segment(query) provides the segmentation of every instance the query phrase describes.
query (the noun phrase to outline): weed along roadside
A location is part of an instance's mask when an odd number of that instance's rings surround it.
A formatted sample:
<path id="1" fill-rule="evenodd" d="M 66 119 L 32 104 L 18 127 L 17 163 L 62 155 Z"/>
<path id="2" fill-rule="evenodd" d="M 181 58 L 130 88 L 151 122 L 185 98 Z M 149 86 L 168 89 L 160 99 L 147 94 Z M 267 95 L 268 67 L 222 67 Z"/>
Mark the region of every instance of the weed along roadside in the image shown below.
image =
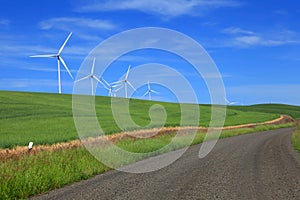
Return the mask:
<path id="1" fill-rule="evenodd" d="M 71 183 L 89 178 L 97 174 L 100 174 L 110 169 L 97 160 L 81 145 L 79 141 L 74 141 L 69 143 L 64 143 L 52 145 L 41 146 L 34 146 L 32 150 L 28 153 L 28 147 L 21 147 L 14 149 L 8 149 L 0 151 L 12 152 L 13 156 L 5 156 L 1 153 L 1 164 L 0 166 L 1 174 L 0 183 L 1 181 L 0 195 L 6 199 L 15 199 L 26 198 L 33 195 L 44 193 L 53 189 L 58 188 Z M 110 136 L 117 146 L 123 149 L 134 152 L 152 152 L 159 149 L 169 143 L 175 134 L 176 128 L 169 130 L 167 128 L 157 136 L 146 139 L 133 139 L 133 134 L 128 133 L 124 136 L 119 135 L 114 137 Z M 278 123 L 278 121 L 273 121 L 274 124 L 265 124 L 255 125 L 251 124 L 247 127 L 231 127 L 221 133 L 221 138 L 230 137 L 243 134 L 292 126 L 294 125 L 290 117 L 289 120 L 285 121 L 281 119 L 283 123 Z M 192 144 L 197 144 L 202 143 L 206 132 L 205 129 L 199 129 Z M 166 151 L 174 150 L 183 147 L 179 142 Z M 189 136 L 187 134 L 182 134 L 182 139 Z M 142 131 L 136 131 L 134 134 L 142 134 Z M 128 163 L 138 161 L 136 160 L 129 160 Z"/>
<path id="2" fill-rule="evenodd" d="M 292 136 L 292 142 L 294 146 L 294 147 L 300 154 L 300 119 L 297 119 L 296 122 L 297 128 L 294 132 Z"/>

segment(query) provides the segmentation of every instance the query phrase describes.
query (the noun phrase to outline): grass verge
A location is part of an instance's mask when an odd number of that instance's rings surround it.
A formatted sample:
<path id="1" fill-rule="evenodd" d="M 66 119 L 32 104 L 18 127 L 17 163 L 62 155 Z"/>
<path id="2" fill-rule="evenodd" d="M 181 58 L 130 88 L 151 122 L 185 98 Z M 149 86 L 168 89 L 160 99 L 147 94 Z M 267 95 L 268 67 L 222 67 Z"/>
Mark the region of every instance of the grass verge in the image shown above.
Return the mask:
<path id="1" fill-rule="evenodd" d="M 34 155 L 32 153 L 19 158 L 6 159 L 0 163 L 0 199 L 23 199 L 33 195 L 44 193 L 53 189 L 58 188 L 71 183 L 89 178 L 97 174 L 100 174 L 110 169 L 97 160 L 84 148 L 80 147 L 81 148 L 67 149 L 53 152 L 45 151 L 41 151 Z M 152 152 L 160 149 L 171 141 L 175 133 L 171 133 L 153 138 L 136 140 L 128 139 L 122 140 L 117 143 L 118 146 L 129 151 L 136 152 Z M 262 125 L 251 128 L 243 128 L 223 131 L 220 138 L 224 138 L 249 133 L 268 130 L 294 126 L 290 122 L 289 124 L 275 125 Z M 188 135 L 185 135 L 172 146 L 164 151 L 158 152 L 162 153 L 184 147 L 185 142 L 184 141 Z M 192 144 L 198 144 L 204 141 L 205 132 L 198 132 L 193 140 Z M 138 160 L 127 160 L 126 163 L 120 163 L 120 165 L 137 161 Z"/>

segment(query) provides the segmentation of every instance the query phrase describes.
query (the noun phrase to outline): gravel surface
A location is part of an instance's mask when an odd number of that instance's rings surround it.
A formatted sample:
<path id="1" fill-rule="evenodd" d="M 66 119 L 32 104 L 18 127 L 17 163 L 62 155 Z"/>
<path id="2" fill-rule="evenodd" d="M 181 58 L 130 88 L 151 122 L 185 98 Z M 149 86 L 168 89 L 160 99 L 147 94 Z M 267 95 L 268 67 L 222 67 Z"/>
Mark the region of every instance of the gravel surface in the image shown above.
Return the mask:
<path id="1" fill-rule="evenodd" d="M 240 199 L 300 199 L 300 154 L 295 151 L 291 144 L 291 138 L 292 128 L 282 129 L 238 136 L 225 139 L 219 140 L 212 152 L 206 157 L 202 159 L 198 159 L 198 154 L 201 144 L 190 147 L 182 157 L 172 164 L 165 168 L 154 172 L 141 174 L 131 174 L 113 170 L 85 181 L 82 181 L 60 189 L 54 190 L 44 195 L 33 197 L 33 199 L 126 199 Z M 142 165 L 148 166 L 148 159 L 138 163 L 139 168 Z M 168 156 L 167 153 L 161 156 Z M 137 165 L 127 166 L 134 167 Z"/>

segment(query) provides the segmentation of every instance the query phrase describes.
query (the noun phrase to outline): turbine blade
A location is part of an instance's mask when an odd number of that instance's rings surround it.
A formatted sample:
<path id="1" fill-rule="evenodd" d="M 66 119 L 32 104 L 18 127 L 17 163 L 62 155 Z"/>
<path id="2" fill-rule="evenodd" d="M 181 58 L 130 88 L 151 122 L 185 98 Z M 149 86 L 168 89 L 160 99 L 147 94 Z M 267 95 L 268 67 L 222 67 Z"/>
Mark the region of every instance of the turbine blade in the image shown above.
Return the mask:
<path id="1" fill-rule="evenodd" d="M 148 80 L 148 90 L 152 90 L 150 88 L 150 84 Z"/>
<path id="2" fill-rule="evenodd" d="M 142 97 L 146 96 L 148 94 L 148 90 L 143 96 L 142 94 Z"/>
<path id="3" fill-rule="evenodd" d="M 71 31 L 70 33 L 65 41 L 61 47 L 58 52 L 58 55 L 60 55 L 66 44 L 70 37 L 71 37 L 72 33 Z"/>
<path id="4" fill-rule="evenodd" d="M 94 75 L 92 75 L 92 79 L 93 78 L 98 81 L 98 82 L 103 84 L 102 81 L 101 81 Z"/>
<path id="5" fill-rule="evenodd" d="M 101 78 L 104 83 L 109 87 L 110 87 L 110 84 L 103 78 Z"/>
<path id="6" fill-rule="evenodd" d="M 106 90 L 111 91 L 111 89 L 103 85 L 103 86 Z"/>
<path id="7" fill-rule="evenodd" d="M 102 85 L 103 85 L 103 87 L 109 90 L 109 88 L 99 79 L 97 79 L 99 78 L 93 75 L 91 76 L 96 80 Z"/>
<path id="8" fill-rule="evenodd" d="M 159 93 L 153 90 L 149 90 L 152 92 L 159 95 Z"/>
<path id="9" fill-rule="evenodd" d="M 54 58 L 58 56 L 57 54 L 46 54 L 44 55 L 38 55 L 28 56 L 31 57 L 43 57 L 50 58 Z"/>
<path id="10" fill-rule="evenodd" d="M 133 86 L 128 80 L 127 82 L 130 87 L 132 87 L 132 88 L 135 92 L 136 90 Z"/>
<path id="11" fill-rule="evenodd" d="M 129 65 L 127 72 L 125 76 L 125 80 L 127 80 L 129 73 L 131 65 Z"/>
<path id="12" fill-rule="evenodd" d="M 69 74 L 72 79 L 73 79 L 73 77 L 66 64 L 62 57 L 58 56 L 60 57 L 58 57 L 59 59 L 62 63 Z"/>
<path id="13" fill-rule="evenodd" d="M 114 88 L 115 87 L 123 86 L 122 85 L 122 84 L 118 84 L 110 86 Z"/>
<path id="14" fill-rule="evenodd" d="M 87 76 L 86 76 L 75 81 L 76 82 L 78 82 L 89 78 L 91 76 L 89 75 Z"/>
<path id="15" fill-rule="evenodd" d="M 228 100 L 224 97 L 225 102 L 228 104 L 230 104 L 230 101 Z"/>
<path id="16" fill-rule="evenodd" d="M 121 83 L 125 81 L 122 80 L 114 82 L 110 83 L 112 84 L 123 84 Z"/>
<path id="17" fill-rule="evenodd" d="M 114 90 L 114 92 L 118 92 L 119 90 L 123 88 L 123 86 L 119 88 Z"/>

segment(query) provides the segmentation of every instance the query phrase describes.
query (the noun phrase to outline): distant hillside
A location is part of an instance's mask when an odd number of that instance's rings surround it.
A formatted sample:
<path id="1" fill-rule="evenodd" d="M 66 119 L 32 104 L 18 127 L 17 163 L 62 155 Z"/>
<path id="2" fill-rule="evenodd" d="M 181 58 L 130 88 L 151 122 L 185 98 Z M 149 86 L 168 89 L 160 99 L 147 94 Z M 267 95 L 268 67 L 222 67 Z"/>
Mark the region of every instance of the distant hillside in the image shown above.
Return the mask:
<path id="1" fill-rule="evenodd" d="M 259 105 L 243 106 L 239 106 L 231 107 L 232 109 L 236 109 L 242 111 L 249 111 L 253 112 L 253 111 L 257 112 L 283 114 L 289 115 L 296 119 L 296 118 L 300 118 L 300 106 L 287 105 L 283 104 L 257 104 Z"/>

